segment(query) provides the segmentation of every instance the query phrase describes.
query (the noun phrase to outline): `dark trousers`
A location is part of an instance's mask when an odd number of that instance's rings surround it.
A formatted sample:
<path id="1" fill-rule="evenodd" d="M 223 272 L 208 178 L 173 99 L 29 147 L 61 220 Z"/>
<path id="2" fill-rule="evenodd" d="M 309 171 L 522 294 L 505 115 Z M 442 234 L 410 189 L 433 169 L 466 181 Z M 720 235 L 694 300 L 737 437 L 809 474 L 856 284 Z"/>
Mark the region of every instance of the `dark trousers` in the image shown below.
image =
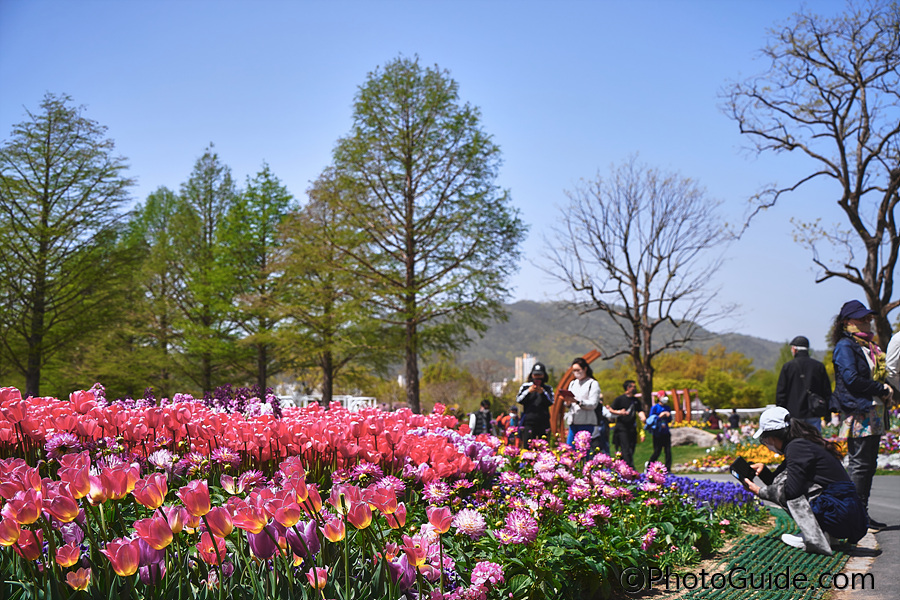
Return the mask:
<path id="1" fill-rule="evenodd" d="M 524 449 L 528 449 L 530 440 L 537 438 L 546 437 L 549 431 L 549 424 L 535 423 L 530 423 L 521 425 L 518 432 L 522 443 L 521 446 Z"/>
<path id="2" fill-rule="evenodd" d="M 592 437 L 591 442 L 591 455 L 595 455 L 598 451 L 606 455 L 610 455 L 609 426 L 608 422 L 599 424 L 599 435 L 596 437 Z"/>
<path id="3" fill-rule="evenodd" d="M 618 425 L 614 429 L 613 438 L 613 442 L 617 449 L 621 452 L 623 460 L 634 469 L 633 456 L 637 440 L 637 434 L 636 430 L 622 427 Z"/>
<path id="4" fill-rule="evenodd" d="M 865 507 L 867 507 L 872 485 L 873 478 L 876 471 L 878 451 L 880 440 L 880 435 L 861 437 L 851 437 L 847 438 L 848 473 L 856 488 L 860 499 Z"/>
<path id="5" fill-rule="evenodd" d="M 666 432 L 653 435 L 653 444 L 654 450 L 648 462 L 653 462 L 657 460 L 664 449 L 665 452 L 665 465 L 667 470 L 671 470 L 672 455 L 671 444 L 671 434 L 667 430 Z"/>

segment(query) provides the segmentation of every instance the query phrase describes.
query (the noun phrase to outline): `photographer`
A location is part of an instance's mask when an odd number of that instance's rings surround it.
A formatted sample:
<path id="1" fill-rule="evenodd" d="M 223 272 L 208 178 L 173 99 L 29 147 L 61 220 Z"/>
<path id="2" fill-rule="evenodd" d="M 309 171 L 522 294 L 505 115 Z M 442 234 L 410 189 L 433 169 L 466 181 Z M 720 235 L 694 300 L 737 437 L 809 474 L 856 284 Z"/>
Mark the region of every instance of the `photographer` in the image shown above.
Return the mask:
<path id="1" fill-rule="evenodd" d="M 522 448 L 527 449 L 529 441 L 534 438 L 545 437 L 550 429 L 550 414 L 549 409 L 553 402 L 553 388 L 546 384 L 547 374 L 545 366 L 541 363 L 535 363 L 526 382 L 522 384 L 516 398 L 516 402 L 522 405 L 522 412 L 519 430 L 519 434 L 522 444 Z"/>
<path id="2" fill-rule="evenodd" d="M 782 541 L 791 546 L 803 549 L 808 552 L 831 555 L 837 539 L 845 539 L 855 545 L 867 532 L 866 511 L 847 472 L 841 462 L 841 456 L 835 444 L 825 440 L 817 430 L 801 419 L 791 417 L 787 409 L 780 407 L 768 408 L 761 416 L 759 430 L 753 435 L 772 452 L 781 454 L 786 458 L 775 471 L 773 483 L 760 488 L 749 479 L 744 479 L 743 484 L 747 489 L 761 498 L 786 507 L 801 530 L 801 536 L 782 534 Z M 751 466 L 758 475 L 764 465 L 757 463 Z"/>

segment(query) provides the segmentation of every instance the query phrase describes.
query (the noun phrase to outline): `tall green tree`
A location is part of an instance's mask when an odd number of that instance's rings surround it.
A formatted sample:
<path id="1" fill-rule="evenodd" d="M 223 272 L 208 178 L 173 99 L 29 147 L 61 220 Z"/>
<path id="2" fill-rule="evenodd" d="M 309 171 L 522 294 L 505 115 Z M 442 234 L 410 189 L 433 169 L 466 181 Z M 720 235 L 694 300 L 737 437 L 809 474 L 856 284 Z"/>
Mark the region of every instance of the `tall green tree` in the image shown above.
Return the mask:
<path id="1" fill-rule="evenodd" d="M 226 213 L 222 238 L 227 251 L 226 261 L 239 293 L 234 304 L 233 320 L 245 337 L 241 341 L 252 348 L 255 354 L 252 371 L 261 390 L 265 390 L 270 375 L 279 370 L 274 353 L 273 335 L 280 318 L 274 299 L 276 274 L 271 267 L 283 244 L 277 230 L 293 203 L 293 196 L 265 163 L 253 179 L 248 178 L 246 189 L 237 196 L 235 202 Z"/>
<path id="2" fill-rule="evenodd" d="M 92 328 L 115 299 L 115 287 L 109 283 L 121 274 L 121 261 L 116 252 L 116 228 L 123 217 L 131 180 L 125 176 L 126 160 L 116 155 L 113 140 L 106 138 L 106 128 L 83 116 L 83 108 L 73 106 L 69 96 L 46 94 L 37 113 L 27 112 L 27 120 L 13 127 L 10 139 L 0 147 L 0 244 L 0 323 L 2 359 L 23 376 L 26 395 L 40 395 L 42 367 L 54 356 Z"/>
<path id="3" fill-rule="evenodd" d="M 422 68 L 417 59 L 399 57 L 370 73 L 355 98 L 352 131 L 339 141 L 334 152 L 334 167 L 349 191 L 344 209 L 351 226 L 367 238 L 363 247 L 342 249 L 357 262 L 359 274 L 372 285 L 372 299 L 384 321 L 403 330 L 407 400 L 413 411 L 420 411 L 418 355 L 431 350 L 456 348 L 467 341 L 469 331 L 483 332 L 487 321 L 503 317 L 502 302 L 508 295 L 507 280 L 517 265 L 525 229 L 507 194 L 495 184 L 501 160 L 500 149 L 481 128 L 479 109 L 460 101 L 457 83 L 439 67 Z"/>
<path id="4" fill-rule="evenodd" d="M 758 154 L 792 152 L 809 158 L 809 166 L 786 183 L 769 185 L 756 198 L 755 214 L 816 179 L 823 181 L 844 216 L 843 223 L 827 224 L 801 219 L 797 221 L 797 239 L 811 251 L 813 262 L 819 270 L 817 283 L 839 278 L 859 287 L 876 316 L 875 324 L 880 346 L 885 349 L 892 333 L 888 314 L 900 305 L 900 297 L 892 290 L 900 248 L 900 234 L 895 213 L 900 193 L 900 6 L 896 1 L 872 0 L 848 3 L 848 11 L 831 19 L 803 10 L 771 33 L 769 44 L 762 50 L 770 65 L 764 73 L 730 86 L 726 96 L 728 114 L 736 121 Z M 833 254 L 821 250 L 830 246 Z"/>
<path id="5" fill-rule="evenodd" d="M 192 239 L 184 234 L 195 221 L 194 214 L 178 194 L 165 187 L 160 187 L 149 195 L 144 203 L 136 207 L 128 229 L 129 243 L 140 253 L 141 263 L 134 275 L 134 289 L 140 292 L 132 305 L 132 335 L 139 339 L 144 351 L 144 385 L 153 387 L 159 396 L 168 396 L 179 390 L 175 388 L 184 381 L 179 376 L 179 356 L 184 344 L 183 333 L 178 326 L 180 315 L 176 299 L 184 293 L 186 283 L 181 259 L 191 251 Z"/>
<path id="6" fill-rule="evenodd" d="M 180 313 L 178 326 L 184 333 L 184 370 L 204 392 L 211 391 L 215 385 L 226 380 L 236 367 L 238 350 L 235 344 L 235 325 L 232 320 L 234 299 L 240 291 L 232 271 L 228 266 L 224 234 L 224 217 L 236 202 L 236 191 L 229 167 L 223 163 L 211 144 L 197 161 L 189 178 L 181 187 L 180 196 L 188 211 L 181 234 L 187 243 L 176 265 L 184 284 L 175 291 Z"/>
<path id="7" fill-rule="evenodd" d="M 309 201 L 303 208 L 291 213 L 282 226 L 283 243 L 281 256 L 271 267 L 277 274 L 276 299 L 284 320 L 277 330 L 275 338 L 284 355 L 290 356 L 294 367 L 304 369 L 315 368 L 321 372 L 322 403 L 326 405 L 331 402 L 338 374 L 351 365 L 383 369 L 395 355 L 391 350 L 391 335 L 376 318 L 370 299 L 372 285 L 357 271 L 357 265 L 350 255 L 358 253 L 367 239 L 348 224 L 341 196 L 344 191 L 336 183 L 332 172 L 328 171 L 317 180 L 309 191 Z"/>

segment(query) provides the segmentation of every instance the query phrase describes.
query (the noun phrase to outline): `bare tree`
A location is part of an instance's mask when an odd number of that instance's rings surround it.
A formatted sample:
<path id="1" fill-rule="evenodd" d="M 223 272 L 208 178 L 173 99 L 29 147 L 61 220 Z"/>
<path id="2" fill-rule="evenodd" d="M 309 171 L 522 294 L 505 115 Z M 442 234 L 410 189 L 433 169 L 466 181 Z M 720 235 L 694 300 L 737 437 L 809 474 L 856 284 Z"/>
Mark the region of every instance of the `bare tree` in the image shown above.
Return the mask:
<path id="1" fill-rule="evenodd" d="M 754 198 L 754 214 L 773 205 L 783 196 L 818 178 L 833 181 L 833 198 L 846 216 L 846 223 L 826 227 L 819 222 L 797 221 L 797 239 L 811 250 L 814 264 L 821 270 L 816 283 L 838 277 L 862 288 L 871 309 L 877 313 L 876 326 L 880 344 L 885 347 L 892 334 L 888 314 L 900 304 L 900 299 L 893 299 L 893 279 L 900 245 L 894 213 L 900 186 L 900 104 L 900 77 L 900 6 L 895 2 L 872 1 L 855 7 L 851 2 L 846 13 L 831 19 L 804 12 L 797 14 L 779 30 L 773 31 L 763 54 L 771 61 L 767 72 L 730 87 L 726 93 L 728 113 L 739 123 L 740 131 L 750 137 L 755 152 L 798 152 L 812 159 L 813 167 L 786 185 L 770 185 Z M 835 258 L 822 256 L 822 245 L 831 245 Z"/>
<path id="2" fill-rule="evenodd" d="M 583 314 L 596 311 L 608 313 L 622 334 L 621 338 L 593 339 L 606 361 L 624 355 L 630 356 L 638 376 L 638 384 L 646 402 L 653 389 L 653 361 L 661 352 L 682 347 L 697 336 L 699 329 L 723 315 L 711 305 L 715 291 L 710 286 L 711 278 L 721 265 L 721 254 L 710 251 L 729 242 L 732 237 L 717 216 L 718 203 L 709 199 L 694 180 L 643 166 L 633 158 L 612 169 L 608 178 L 598 176 L 567 195 L 571 201 L 563 210 L 562 226 L 557 230 L 553 251 L 554 275 L 571 287 L 574 305 Z"/>

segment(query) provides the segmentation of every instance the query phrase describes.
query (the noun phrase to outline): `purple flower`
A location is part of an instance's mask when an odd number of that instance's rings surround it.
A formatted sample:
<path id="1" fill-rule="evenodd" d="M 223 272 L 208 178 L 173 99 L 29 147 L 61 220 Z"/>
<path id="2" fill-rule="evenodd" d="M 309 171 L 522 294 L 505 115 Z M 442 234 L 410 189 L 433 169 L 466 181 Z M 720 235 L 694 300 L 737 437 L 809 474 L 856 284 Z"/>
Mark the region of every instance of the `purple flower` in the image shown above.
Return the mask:
<path id="1" fill-rule="evenodd" d="M 276 544 L 274 540 L 278 538 L 279 532 L 274 522 L 266 525 L 264 529 L 258 534 L 247 532 L 247 536 L 251 551 L 255 556 L 263 560 L 267 560 L 274 556 L 277 550 Z"/>
<path id="2" fill-rule="evenodd" d="M 399 591 L 404 592 L 412 587 L 415 580 L 415 569 L 409 563 L 405 553 L 401 553 L 400 558 L 389 563 L 390 576 L 394 583 L 398 583 Z"/>
<path id="3" fill-rule="evenodd" d="M 286 530 L 285 536 L 294 553 L 298 556 L 305 558 L 308 556 L 307 549 L 311 555 L 317 554 L 320 549 L 320 543 L 317 532 L 315 520 L 311 520 L 305 523 L 301 521 L 297 525 Z"/>
<path id="4" fill-rule="evenodd" d="M 527 509 L 520 509 L 512 510 L 506 517 L 504 529 L 510 534 L 516 543 L 528 543 L 535 540 L 539 530 L 539 525 L 537 521 Z"/>

